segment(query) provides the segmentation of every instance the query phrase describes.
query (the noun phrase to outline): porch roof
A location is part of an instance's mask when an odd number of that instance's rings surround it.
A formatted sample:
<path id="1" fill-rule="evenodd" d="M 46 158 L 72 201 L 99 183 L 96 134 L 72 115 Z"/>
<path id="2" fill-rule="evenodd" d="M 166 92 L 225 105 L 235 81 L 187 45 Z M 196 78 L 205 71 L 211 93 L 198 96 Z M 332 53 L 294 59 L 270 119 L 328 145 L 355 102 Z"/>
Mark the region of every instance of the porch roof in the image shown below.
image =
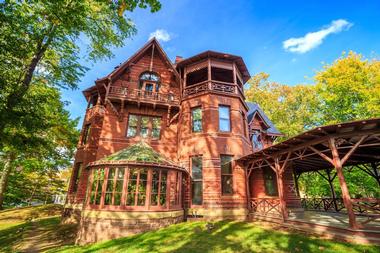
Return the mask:
<path id="1" fill-rule="evenodd" d="M 348 166 L 362 164 L 366 164 L 380 161 L 380 118 L 371 118 L 373 119 L 362 120 L 323 126 L 308 131 L 277 144 L 237 159 L 238 162 L 249 164 L 251 169 L 270 166 L 271 161 L 277 159 L 281 162 L 288 161 L 292 165 L 296 172 L 314 171 L 319 170 L 333 168 L 332 164 L 328 160 L 332 160 L 331 150 L 329 146 L 329 140 L 333 138 L 339 154 L 339 156 L 342 160 L 346 157 L 344 161 L 344 166 Z"/>

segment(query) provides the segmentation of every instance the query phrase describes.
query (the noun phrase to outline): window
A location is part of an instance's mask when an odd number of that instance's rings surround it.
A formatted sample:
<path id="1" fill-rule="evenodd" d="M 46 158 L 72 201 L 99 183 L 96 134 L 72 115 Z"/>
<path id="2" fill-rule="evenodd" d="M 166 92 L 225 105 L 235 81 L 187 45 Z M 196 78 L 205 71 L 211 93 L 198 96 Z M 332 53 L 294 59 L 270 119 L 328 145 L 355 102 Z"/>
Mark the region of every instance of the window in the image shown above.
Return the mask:
<path id="1" fill-rule="evenodd" d="M 127 190 L 127 196 L 126 205 L 129 206 L 145 206 L 146 198 L 146 190 L 147 182 L 148 170 L 144 169 L 130 169 L 129 174 L 129 178 Z"/>
<path id="2" fill-rule="evenodd" d="M 252 142 L 254 150 L 261 150 L 263 147 L 263 145 L 260 132 L 258 131 L 254 131 L 252 137 Z"/>
<path id="3" fill-rule="evenodd" d="M 195 205 L 202 205 L 203 201 L 203 190 L 202 177 L 203 179 L 202 170 L 202 158 L 201 156 L 191 157 L 192 178 L 192 204 Z"/>
<path id="4" fill-rule="evenodd" d="M 70 192 L 76 192 L 77 190 L 78 185 L 82 169 L 82 163 L 77 163 L 74 169 L 72 183 L 72 191 Z"/>
<path id="5" fill-rule="evenodd" d="M 198 108 L 194 108 L 191 110 L 192 124 L 192 131 L 195 132 L 201 132 L 202 130 L 202 111 L 201 107 L 196 107 Z"/>
<path id="6" fill-rule="evenodd" d="M 140 133 L 141 137 L 146 138 L 147 138 L 149 133 L 148 134 L 149 128 L 149 117 L 145 116 L 142 116 L 141 119 L 141 126 Z"/>
<path id="7" fill-rule="evenodd" d="M 230 107 L 226 106 L 219 106 L 219 131 L 224 132 L 230 132 Z"/>
<path id="8" fill-rule="evenodd" d="M 167 171 L 163 170 L 157 170 L 153 169 L 152 171 L 152 175 L 151 196 L 151 202 L 150 202 L 152 206 L 166 206 L 167 180 Z"/>
<path id="9" fill-rule="evenodd" d="M 120 205 L 121 203 L 121 198 L 123 190 L 124 172 L 124 168 L 109 168 L 107 183 L 104 204 L 107 205 Z"/>
<path id="10" fill-rule="evenodd" d="M 160 139 L 161 122 L 161 118 L 159 117 L 146 116 L 130 114 L 128 120 L 127 137 L 131 137 L 140 136 L 144 138 Z"/>
<path id="11" fill-rule="evenodd" d="M 96 169 L 94 170 L 93 171 L 93 177 L 91 191 L 90 200 L 90 204 L 96 205 L 100 205 L 102 192 L 102 188 L 104 179 L 105 171 L 104 169 Z"/>
<path id="12" fill-rule="evenodd" d="M 88 108 L 91 108 L 97 104 L 98 96 L 99 95 L 95 94 L 93 95 L 92 95 L 90 99 L 88 104 Z"/>
<path id="13" fill-rule="evenodd" d="M 161 121 L 161 119 L 156 117 L 155 117 L 153 118 L 152 119 L 152 138 L 155 139 L 159 139 L 160 137 Z"/>
<path id="14" fill-rule="evenodd" d="M 264 181 L 266 194 L 269 196 L 278 196 L 277 184 L 276 175 L 274 171 L 269 168 L 265 168 L 263 172 L 264 172 Z"/>
<path id="15" fill-rule="evenodd" d="M 82 140 L 81 144 L 84 145 L 87 143 L 90 133 L 90 126 L 91 126 L 90 124 L 86 124 L 83 130 L 83 133 Z"/>
<path id="16" fill-rule="evenodd" d="M 147 95 L 151 94 L 153 91 L 158 92 L 159 92 L 160 86 L 160 79 L 158 75 L 156 73 L 152 72 L 145 72 L 140 75 L 139 89 L 145 90 L 145 93 L 143 94 Z"/>
<path id="17" fill-rule="evenodd" d="M 220 156 L 221 168 L 221 173 L 222 191 L 222 195 L 229 195 L 233 194 L 233 175 L 232 168 L 231 164 L 232 156 L 226 155 L 222 155 Z"/>

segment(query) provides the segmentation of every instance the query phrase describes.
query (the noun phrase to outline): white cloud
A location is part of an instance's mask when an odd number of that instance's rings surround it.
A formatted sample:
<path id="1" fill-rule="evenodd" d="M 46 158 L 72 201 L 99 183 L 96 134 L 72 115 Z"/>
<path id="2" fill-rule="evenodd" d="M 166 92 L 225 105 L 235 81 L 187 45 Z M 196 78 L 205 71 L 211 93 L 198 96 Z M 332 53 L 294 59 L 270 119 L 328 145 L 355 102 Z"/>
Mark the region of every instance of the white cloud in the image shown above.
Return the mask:
<path id="1" fill-rule="evenodd" d="M 324 28 L 318 31 L 314 32 L 307 33 L 305 36 L 297 38 L 291 38 L 283 42 L 283 48 L 288 51 L 296 53 L 305 53 L 321 45 L 323 41 L 328 35 L 341 32 L 341 31 L 348 30 L 353 24 L 343 19 L 339 19 L 331 22 L 331 24 Z"/>
<path id="2" fill-rule="evenodd" d="M 157 30 L 151 33 L 150 32 L 149 40 L 153 38 L 154 36 L 157 40 L 161 41 L 166 42 L 171 40 L 171 36 L 170 35 L 166 30 L 162 29 L 157 29 Z"/>

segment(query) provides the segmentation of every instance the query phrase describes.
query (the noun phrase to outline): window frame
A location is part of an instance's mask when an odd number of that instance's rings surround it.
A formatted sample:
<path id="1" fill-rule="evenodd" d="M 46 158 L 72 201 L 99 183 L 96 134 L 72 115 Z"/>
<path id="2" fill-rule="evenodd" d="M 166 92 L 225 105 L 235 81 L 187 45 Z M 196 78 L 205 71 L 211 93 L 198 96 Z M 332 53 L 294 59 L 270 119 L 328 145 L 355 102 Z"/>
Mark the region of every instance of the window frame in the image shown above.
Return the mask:
<path id="1" fill-rule="evenodd" d="M 88 123 L 84 125 L 82 137 L 81 141 L 81 145 L 86 145 L 88 142 L 90 134 L 91 128 L 91 123 Z"/>
<path id="2" fill-rule="evenodd" d="M 218 105 L 218 128 L 219 132 L 227 133 L 231 132 L 232 127 L 231 116 L 231 107 L 228 105 L 224 105 L 220 104 L 222 105 Z M 228 110 L 228 119 L 226 118 L 221 118 L 221 112 L 220 114 L 221 108 L 227 108 Z M 228 120 L 228 130 L 222 130 L 221 127 L 221 121 L 223 120 Z"/>
<path id="3" fill-rule="evenodd" d="M 139 137 L 144 139 L 153 140 L 160 140 L 161 138 L 162 122 L 162 116 L 139 114 L 129 113 L 126 128 L 125 138 L 134 138 Z M 131 115 L 137 118 L 137 122 L 135 126 L 132 127 L 136 127 L 136 131 L 135 135 L 133 135 L 129 136 L 130 120 Z M 142 136 L 143 122 L 143 118 L 148 118 L 147 127 L 143 127 L 147 129 L 147 135 L 146 137 Z M 158 128 L 159 132 L 158 137 L 154 137 L 153 134 L 153 130 Z M 158 127 L 154 127 L 154 122 L 153 124 L 154 119 L 155 119 L 159 120 Z"/>
<path id="4" fill-rule="evenodd" d="M 201 155 L 195 155 L 190 157 L 191 178 L 191 205 L 194 206 L 203 206 L 203 202 L 204 198 L 203 193 L 204 195 L 203 184 L 203 156 Z M 196 158 L 200 158 L 201 172 L 201 176 L 199 179 L 195 179 L 194 181 L 193 174 L 193 159 L 195 159 Z M 200 183 L 201 187 L 201 199 L 200 204 L 195 204 L 193 200 L 194 200 L 194 193 L 193 195 L 194 186 L 193 186 L 195 182 Z"/>
<path id="5" fill-rule="evenodd" d="M 234 193 L 234 183 L 233 166 L 233 155 L 225 154 L 220 154 L 220 159 L 221 177 L 221 195 L 224 196 L 232 196 Z M 225 193 L 223 187 L 223 177 L 230 177 L 231 179 L 231 193 Z M 229 164 L 231 173 L 223 173 L 222 162 L 222 157 L 229 157 L 230 159 Z"/>
<path id="6" fill-rule="evenodd" d="M 197 107 L 192 107 L 191 110 L 191 122 L 190 120 L 191 128 L 191 132 L 194 133 L 202 133 L 203 131 L 203 111 L 201 106 L 195 106 Z M 195 124 L 193 123 L 195 122 L 194 117 L 194 111 L 197 111 L 195 110 L 200 110 L 200 116 L 201 114 L 200 121 L 200 129 L 199 131 L 195 131 L 194 128 Z"/>

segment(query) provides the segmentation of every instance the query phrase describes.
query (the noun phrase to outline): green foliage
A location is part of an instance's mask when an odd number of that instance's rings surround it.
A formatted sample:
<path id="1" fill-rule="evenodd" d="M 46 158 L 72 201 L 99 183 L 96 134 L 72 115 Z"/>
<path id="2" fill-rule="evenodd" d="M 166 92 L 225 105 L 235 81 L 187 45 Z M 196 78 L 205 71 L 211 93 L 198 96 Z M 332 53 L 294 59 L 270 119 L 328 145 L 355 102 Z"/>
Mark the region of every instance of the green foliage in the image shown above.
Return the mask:
<path id="1" fill-rule="evenodd" d="M 325 65 L 321 71 L 317 72 L 315 77 L 316 87 L 319 103 L 318 109 L 320 116 L 316 122 L 318 124 L 330 124 L 374 117 L 380 117 L 380 61 L 364 59 L 360 54 L 351 52 L 347 55 L 343 54 L 343 56 L 330 65 Z"/>
<path id="2" fill-rule="evenodd" d="M 312 86 L 303 85 L 289 86 L 269 81 L 269 75 L 265 73 L 259 73 L 251 78 L 248 83 L 249 87 L 246 91 L 247 100 L 258 103 L 271 120 L 275 123 L 276 126 L 285 136 L 278 140 L 284 140 L 305 130 L 311 128 L 314 124 L 314 118 L 316 113 L 315 109 L 317 104 L 315 88 Z"/>
<path id="3" fill-rule="evenodd" d="M 369 60 L 358 54 L 352 52 L 345 54 L 331 64 L 326 64 L 323 69 L 317 72 L 314 78 L 316 84 L 290 86 L 268 81 L 269 75 L 265 73 L 260 73 L 251 78 L 248 89 L 246 91 L 247 100 L 258 103 L 276 126 L 286 136 L 276 141 L 281 141 L 314 127 L 323 125 L 375 117 L 380 117 L 380 61 L 375 59 Z M 345 177 L 350 191 L 354 197 L 363 196 L 378 197 L 380 193 L 379 186 L 373 178 L 356 168 L 350 172 L 345 171 Z M 331 196 L 328 182 L 316 173 L 308 173 L 301 176 L 300 181 L 300 190 L 308 196 L 326 197 Z M 340 195 L 340 189 L 337 177 L 334 181 L 334 186 L 338 196 Z"/>

